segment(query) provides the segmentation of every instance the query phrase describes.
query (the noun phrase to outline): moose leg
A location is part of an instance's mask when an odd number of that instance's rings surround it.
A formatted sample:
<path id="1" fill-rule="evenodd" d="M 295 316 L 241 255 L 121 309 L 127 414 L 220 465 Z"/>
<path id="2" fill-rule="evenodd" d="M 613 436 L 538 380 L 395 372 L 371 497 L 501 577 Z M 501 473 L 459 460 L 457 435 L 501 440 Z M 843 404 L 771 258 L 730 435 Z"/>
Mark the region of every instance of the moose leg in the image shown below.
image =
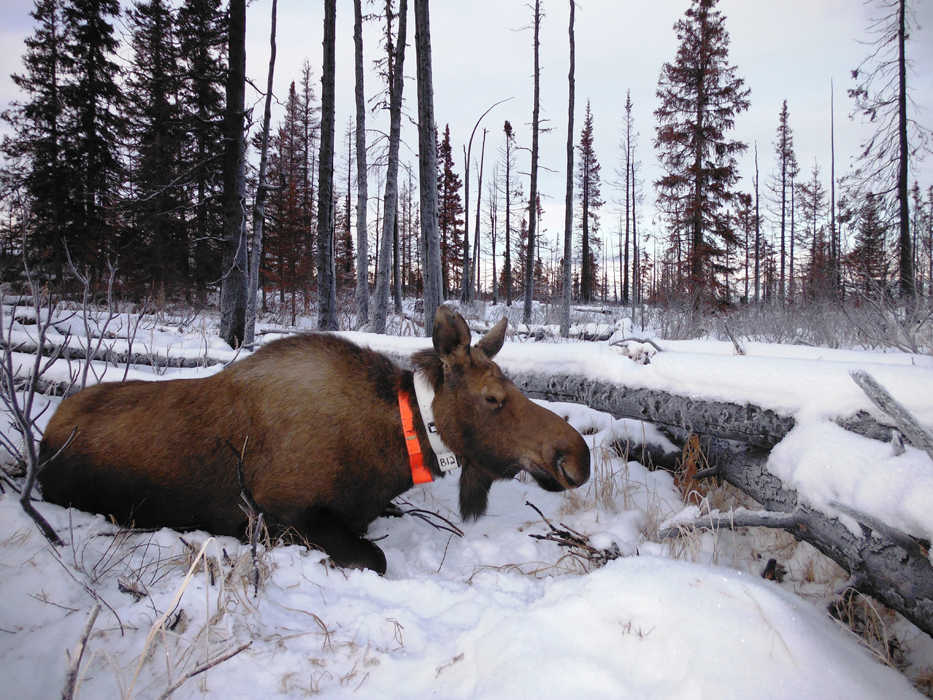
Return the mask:
<path id="1" fill-rule="evenodd" d="M 303 530 L 309 541 L 323 549 L 338 566 L 349 568 L 369 568 L 382 576 L 386 571 L 386 558 L 381 549 L 371 541 L 361 537 L 344 524 L 340 517 L 327 510 L 315 509 L 308 513 Z"/>

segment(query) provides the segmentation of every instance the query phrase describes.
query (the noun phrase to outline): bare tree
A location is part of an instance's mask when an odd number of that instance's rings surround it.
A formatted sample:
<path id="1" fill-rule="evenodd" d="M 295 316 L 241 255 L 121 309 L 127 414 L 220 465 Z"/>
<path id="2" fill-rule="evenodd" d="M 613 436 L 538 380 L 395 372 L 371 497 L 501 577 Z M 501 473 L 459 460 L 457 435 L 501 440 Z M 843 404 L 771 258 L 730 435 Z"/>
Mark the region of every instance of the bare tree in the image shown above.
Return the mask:
<path id="1" fill-rule="evenodd" d="M 375 292 L 375 305 L 372 323 L 372 331 L 379 333 L 385 333 L 388 305 L 390 273 L 390 258 L 397 239 L 398 179 L 398 158 L 400 138 L 401 107 L 404 78 L 403 68 L 407 25 L 407 0 L 400 0 L 396 46 L 389 64 L 390 96 L 390 123 L 389 146 L 385 189 L 382 244 L 379 253 L 379 270 L 377 274 Z"/>
<path id="2" fill-rule="evenodd" d="M 539 31 L 541 18 L 540 0 L 535 0 L 533 26 L 534 38 L 533 42 L 534 50 L 534 75 L 531 160 L 530 187 L 530 195 L 528 209 L 527 251 L 525 261 L 524 282 L 525 286 L 524 295 L 523 322 L 527 324 L 531 322 L 532 302 L 534 290 L 535 233 L 536 223 L 538 158 L 539 126 L 540 98 Z"/>
<path id="3" fill-rule="evenodd" d="M 480 252 L 480 214 L 482 194 L 482 187 L 485 149 L 485 143 L 487 130 L 484 127 L 483 134 L 477 192 L 473 257 L 473 266 L 475 281 L 475 289 L 478 293 L 481 288 L 481 283 L 479 266 Z M 471 289 L 471 298 L 474 293 Z"/>
<path id="4" fill-rule="evenodd" d="M 272 0 L 270 39 L 270 53 L 262 128 L 260 152 L 260 161 L 254 207 L 252 241 L 249 271 L 249 282 L 246 315 L 245 342 L 248 346 L 254 342 L 257 311 L 257 295 L 259 283 L 259 268 L 261 263 L 266 192 L 266 176 L 274 71 L 276 55 L 276 38 L 277 0 Z"/>
<path id="5" fill-rule="evenodd" d="M 230 0 L 228 15 L 228 58 L 229 64 L 226 88 L 226 107 L 224 117 L 223 195 L 224 227 L 220 335 L 230 346 L 238 346 L 244 341 L 247 298 L 247 263 L 244 207 L 245 193 L 245 147 L 244 128 L 245 106 L 245 48 L 246 26 L 245 0 Z"/>
<path id="6" fill-rule="evenodd" d="M 419 174 L 422 234 L 425 256 L 423 271 L 424 291 L 424 324 L 426 337 L 432 336 L 434 315 L 441 302 L 441 268 L 436 179 L 436 165 L 437 153 L 433 98 L 433 84 L 431 54 L 429 8 L 429 0 L 414 0 L 415 11 L 419 129 Z"/>
<path id="7" fill-rule="evenodd" d="M 880 196 L 889 218 L 897 221 L 900 270 L 899 285 L 902 297 L 914 296 L 914 274 L 909 231 L 908 176 L 909 161 L 928 141 L 930 132 L 908 116 L 907 68 L 906 47 L 910 26 L 916 24 L 908 13 L 907 0 L 877 0 L 880 14 L 870 20 L 868 31 L 875 37 L 870 43 L 871 53 L 852 73 L 853 80 L 860 81 L 848 93 L 855 101 L 855 109 L 877 126 L 863 147 L 860 166 L 854 174 L 859 186 Z"/>
<path id="8" fill-rule="evenodd" d="M 368 258 L 367 205 L 368 195 L 366 141 L 365 130 L 365 118 L 366 110 L 364 88 L 364 78 L 361 0 L 354 0 L 355 89 L 356 118 L 357 204 L 356 203 L 357 225 L 357 286 L 356 290 L 357 324 L 361 326 L 368 322 L 369 312 Z"/>
<path id="9" fill-rule="evenodd" d="M 318 328 L 322 330 L 337 330 L 336 303 L 336 286 L 333 242 L 334 237 L 333 196 L 335 119 L 335 58 L 336 0 L 324 0 L 324 26 L 321 119 L 318 201 Z"/>
<path id="10" fill-rule="evenodd" d="M 566 168 L 565 215 L 564 238 L 563 275 L 560 332 L 563 337 L 568 337 L 570 325 L 570 311 L 572 276 L 572 239 L 573 217 L 573 155 L 574 151 L 573 136 L 574 108 L 574 80 L 575 58 L 574 23 L 575 4 L 574 0 L 570 0 L 569 35 L 569 53 L 570 57 L 568 79 L 569 88 L 568 107 L 568 124 L 566 148 L 567 159 Z"/>
<path id="11" fill-rule="evenodd" d="M 484 117 L 495 107 L 512 98 L 506 98 L 491 105 L 477 120 L 472 130 L 468 144 L 464 148 L 465 167 L 464 172 L 464 231 L 463 266 L 461 292 L 461 301 L 468 302 L 473 300 L 473 279 L 475 275 L 472 274 L 469 240 L 469 209 L 470 169 L 472 144 L 476 131 Z M 473 261 L 475 266 L 478 256 L 476 249 L 479 244 L 479 218 L 480 198 L 478 195 L 477 199 L 476 222 L 476 232 Z M 481 154 L 480 173 L 478 191 L 481 192 L 482 178 L 482 156 Z M 483 153 L 484 155 L 486 129 L 483 133 Z"/>

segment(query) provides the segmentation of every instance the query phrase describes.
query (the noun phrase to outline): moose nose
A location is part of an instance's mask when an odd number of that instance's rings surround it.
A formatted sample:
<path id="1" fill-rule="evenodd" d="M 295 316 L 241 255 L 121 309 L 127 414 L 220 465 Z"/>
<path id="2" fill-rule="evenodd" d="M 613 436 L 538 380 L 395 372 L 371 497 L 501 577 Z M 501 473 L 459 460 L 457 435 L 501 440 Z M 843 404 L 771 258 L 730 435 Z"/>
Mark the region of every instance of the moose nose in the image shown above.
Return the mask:
<path id="1" fill-rule="evenodd" d="M 587 447 L 586 449 L 585 459 L 581 459 L 582 455 L 578 455 L 568 454 L 561 451 L 556 452 L 554 464 L 556 471 L 569 488 L 574 488 L 586 482 L 589 476 L 589 452 Z"/>

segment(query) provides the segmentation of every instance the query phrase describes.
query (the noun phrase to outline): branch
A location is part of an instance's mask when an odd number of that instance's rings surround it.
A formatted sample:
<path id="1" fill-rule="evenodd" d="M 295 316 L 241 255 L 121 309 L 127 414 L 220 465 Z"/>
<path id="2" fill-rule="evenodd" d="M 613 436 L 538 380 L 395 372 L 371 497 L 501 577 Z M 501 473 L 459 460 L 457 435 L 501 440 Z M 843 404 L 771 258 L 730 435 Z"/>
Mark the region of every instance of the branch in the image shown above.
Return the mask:
<path id="1" fill-rule="evenodd" d="M 721 514 L 717 511 L 711 511 L 709 515 L 688 521 L 676 522 L 659 531 L 659 538 L 664 539 L 678 536 L 697 529 L 717 530 L 722 529 L 733 529 L 741 527 L 762 527 L 784 529 L 791 528 L 799 524 L 800 519 L 797 511 L 788 513 L 769 511 L 750 511 L 742 509 L 726 514 Z"/>
<path id="2" fill-rule="evenodd" d="M 166 700 L 188 680 L 214 667 L 240 653 L 251 646 L 252 641 L 243 644 L 236 648 L 202 664 L 191 671 L 177 681 L 159 696 L 159 700 Z"/>
<path id="3" fill-rule="evenodd" d="M 99 601 L 93 607 L 78 643 L 72 652 L 66 675 L 65 685 L 62 694 L 62 700 L 72 700 L 76 691 L 79 671 L 81 662 L 86 648 L 88 639 L 95 623 L 101 608 Z"/>
<path id="4" fill-rule="evenodd" d="M 922 427 L 913 415 L 888 392 L 867 372 L 859 370 L 849 373 L 853 380 L 861 388 L 872 403 L 892 419 L 897 427 L 912 444 L 923 450 L 933 459 L 933 436 Z"/>
<path id="5" fill-rule="evenodd" d="M 572 556 L 584 560 L 595 567 L 600 567 L 611 561 L 622 556 L 617 544 L 613 543 L 609 548 L 601 549 L 593 546 L 585 535 L 574 530 L 564 523 L 559 523 L 563 529 L 556 528 L 536 506 L 527 500 L 524 504 L 533 508 L 549 527 L 550 531 L 545 535 L 529 533 L 529 536 L 535 539 L 555 542 L 558 546 L 567 548 Z"/>

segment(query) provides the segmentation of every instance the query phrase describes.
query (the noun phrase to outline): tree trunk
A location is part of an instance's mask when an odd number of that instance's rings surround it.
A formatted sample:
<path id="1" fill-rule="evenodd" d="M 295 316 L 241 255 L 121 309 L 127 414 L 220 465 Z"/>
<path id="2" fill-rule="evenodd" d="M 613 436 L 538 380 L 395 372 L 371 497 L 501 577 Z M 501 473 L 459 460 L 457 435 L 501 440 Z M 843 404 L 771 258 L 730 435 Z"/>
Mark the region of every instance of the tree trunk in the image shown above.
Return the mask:
<path id="1" fill-rule="evenodd" d="M 356 291 L 357 325 L 361 326 L 367 323 L 369 318 L 368 254 L 367 206 L 368 195 L 365 123 L 366 110 L 364 88 L 364 77 L 361 0 L 354 0 L 355 93 L 356 113 L 356 126 L 357 198 L 356 210 L 357 216 L 357 286 Z"/>
<path id="2" fill-rule="evenodd" d="M 398 19 L 397 40 L 391 74 L 389 151 L 385 186 L 382 242 L 379 251 L 379 271 L 376 278 L 375 303 L 371 330 L 378 333 L 385 333 L 388 310 L 388 302 L 393 248 L 398 205 L 398 158 L 400 138 L 401 107 L 404 78 L 403 69 L 407 22 L 407 0 L 400 0 Z"/>
<path id="3" fill-rule="evenodd" d="M 231 0 L 229 10 L 228 56 L 229 65 L 226 89 L 226 107 L 224 117 L 223 193 L 224 233 L 220 336 L 232 347 L 239 346 L 244 341 L 247 300 L 247 263 L 244 207 L 245 193 L 245 139 L 244 135 L 245 67 L 246 60 L 245 51 L 246 24 L 245 0 Z"/>
<path id="4" fill-rule="evenodd" d="M 562 337 L 568 337 L 570 326 L 570 313 L 572 274 L 573 170 L 573 143 L 575 50 L 574 27 L 575 1 L 569 0 L 570 13 L 568 33 L 569 39 L 568 106 L 568 124 L 566 148 L 566 167 L 564 249 L 562 270 L 563 274 L 560 329 Z"/>
<path id="5" fill-rule="evenodd" d="M 264 107 L 260 153 L 260 161 L 253 217 L 253 228 L 249 275 L 248 299 L 246 317 L 245 344 L 250 345 L 254 342 L 257 311 L 257 295 L 259 283 L 259 269 L 261 265 L 266 192 L 266 176 L 269 134 L 271 117 L 271 107 L 276 49 L 277 0 L 272 0 L 270 39 L 270 56 L 267 75 L 267 84 Z"/>
<path id="6" fill-rule="evenodd" d="M 534 292 L 535 240 L 535 233 L 537 214 L 537 182 L 539 137 L 540 87 L 539 42 L 539 33 L 541 16 L 540 9 L 540 0 L 535 0 L 534 9 L 534 75 L 532 131 L 531 168 L 530 178 L 529 219 L 527 235 L 527 247 L 524 276 L 525 288 L 523 314 L 523 322 L 527 324 L 531 322 L 532 304 Z"/>
<path id="7" fill-rule="evenodd" d="M 756 306 L 760 301 L 760 252 L 761 248 L 760 241 L 760 220 L 759 197 L 759 181 L 758 158 L 757 142 L 756 140 L 754 157 L 755 171 L 754 183 L 755 195 L 755 242 L 754 265 L 754 272 L 755 300 Z"/>
<path id="8" fill-rule="evenodd" d="M 471 263 L 469 233 L 469 207 L 470 203 L 469 194 L 469 190 L 470 180 L 469 176 L 470 162 L 470 154 L 469 149 L 464 147 L 464 225 L 462 269 L 460 298 L 461 302 L 469 302 L 471 299 L 471 284 L 472 276 L 470 264 Z M 472 134 L 471 136 L 470 147 L 472 143 Z"/>
<path id="9" fill-rule="evenodd" d="M 899 213 L 899 238 L 900 272 L 899 284 L 901 296 L 905 298 L 912 298 L 914 294 L 914 276 L 909 229 L 908 174 L 907 99 L 906 76 L 906 54 L 905 50 L 906 32 L 906 0 L 899 0 L 898 13 L 898 138 L 899 145 L 897 186 Z"/>
<path id="10" fill-rule="evenodd" d="M 333 192 L 335 113 L 335 56 L 336 0 L 324 0 L 324 26 L 320 141 L 318 203 L 318 329 L 323 330 L 337 330 L 336 303 L 336 285 L 334 265 L 334 239 Z"/>
<path id="11" fill-rule="evenodd" d="M 471 290 L 470 297 L 474 298 L 474 290 L 477 297 L 481 292 L 481 285 L 479 265 L 480 255 L 480 220 L 481 200 L 486 134 L 486 130 L 484 127 L 481 151 L 480 167 L 478 179 L 475 224 L 473 255 L 473 269 L 475 277 L 475 287 Z"/>
<path id="12" fill-rule="evenodd" d="M 436 158 L 437 154 L 434 117 L 432 63 L 431 54 L 429 8 L 428 0 L 414 0 L 416 35 L 419 135 L 419 175 L 421 214 L 421 226 L 425 257 L 423 274 L 424 288 L 424 326 L 426 336 L 431 337 L 435 312 L 441 303 L 441 271 L 436 178 L 437 174 Z"/>

